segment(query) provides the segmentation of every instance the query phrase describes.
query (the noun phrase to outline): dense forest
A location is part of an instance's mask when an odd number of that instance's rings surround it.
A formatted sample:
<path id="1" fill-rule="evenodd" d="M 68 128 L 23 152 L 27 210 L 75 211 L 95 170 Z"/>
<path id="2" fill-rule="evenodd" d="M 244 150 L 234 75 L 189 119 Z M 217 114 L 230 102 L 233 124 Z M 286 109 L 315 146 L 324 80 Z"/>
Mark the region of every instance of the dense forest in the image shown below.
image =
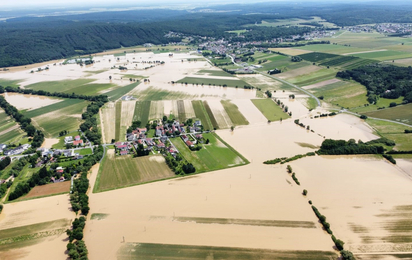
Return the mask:
<path id="1" fill-rule="evenodd" d="M 378 97 L 382 97 L 386 98 L 395 99 L 403 96 L 405 102 L 412 102 L 412 67 L 401 67 L 390 65 L 379 65 L 375 64 L 361 67 L 355 69 L 338 72 L 336 76 L 345 79 L 352 79 L 367 87 L 368 93 L 368 101 L 371 103 L 375 103 Z"/>
<path id="2" fill-rule="evenodd" d="M 302 18 L 309 19 L 314 16 L 319 16 L 328 21 L 341 26 L 380 22 L 412 22 L 412 5 L 392 6 L 362 3 L 354 4 L 315 4 L 303 3 L 297 4 L 261 3 L 242 5 L 226 5 L 209 8 L 217 12 L 205 12 L 201 9 L 195 9 L 190 11 L 161 9 L 154 9 L 113 12 L 100 12 L 72 15 L 36 17 L 21 17 L 9 19 L 5 22 L 0 23 L 0 67 L 4 67 L 22 65 L 57 59 L 72 57 L 78 55 L 95 53 L 110 49 L 140 45 L 145 43 L 162 44 L 181 41 L 180 37 L 168 38 L 164 36 L 171 31 L 190 35 L 195 35 L 231 39 L 235 41 L 261 41 L 309 32 L 314 29 L 307 27 L 266 27 L 254 26 L 265 21 L 275 21 L 288 18 Z M 240 37 L 227 32 L 245 28 L 249 29 Z M 311 25 L 316 25 L 310 22 L 302 24 Z"/>

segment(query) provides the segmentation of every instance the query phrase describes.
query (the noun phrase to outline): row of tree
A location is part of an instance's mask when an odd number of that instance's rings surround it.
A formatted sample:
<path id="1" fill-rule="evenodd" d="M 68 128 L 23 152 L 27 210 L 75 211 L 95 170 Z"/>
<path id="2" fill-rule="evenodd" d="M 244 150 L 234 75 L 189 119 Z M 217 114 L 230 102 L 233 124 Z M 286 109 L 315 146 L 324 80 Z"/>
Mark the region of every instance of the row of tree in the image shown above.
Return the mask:
<path id="1" fill-rule="evenodd" d="M 99 112 L 99 109 L 104 105 L 104 101 L 98 101 L 92 103 L 87 106 L 86 110 L 87 111 L 82 114 L 82 119 L 86 121 L 80 125 L 80 130 L 84 132 L 89 141 L 93 142 L 95 144 L 99 145 L 101 142 L 101 134 L 97 125 L 97 120 L 96 116 Z"/>
<path id="2" fill-rule="evenodd" d="M 363 142 L 356 143 L 356 141 L 352 139 L 348 141 L 340 140 L 327 139 L 322 142 L 321 148 L 316 152 L 320 155 L 338 155 L 361 154 L 383 154 L 385 150 L 382 146 L 371 144 L 361 143 Z"/>
<path id="3" fill-rule="evenodd" d="M 50 96 L 62 98 L 73 99 L 80 99 L 89 101 L 94 102 L 101 102 L 105 103 L 109 101 L 107 95 L 95 95 L 97 96 L 89 95 L 85 95 L 73 93 L 69 94 L 70 93 L 58 92 L 51 92 L 42 90 L 24 89 L 17 87 L 8 86 L 4 88 L 4 87 L 0 86 L 0 93 L 4 93 L 5 91 L 23 94 L 28 94 L 44 96 Z"/>
<path id="4" fill-rule="evenodd" d="M 85 226 L 86 218 L 82 216 L 83 217 L 77 218 L 72 222 L 72 226 L 71 229 L 66 229 L 66 233 L 69 237 L 69 242 L 67 245 L 67 249 L 70 259 L 80 259 L 84 260 L 88 259 L 87 254 L 88 256 L 88 251 L 86 246 L 83 240 L 83 231 Z"/>

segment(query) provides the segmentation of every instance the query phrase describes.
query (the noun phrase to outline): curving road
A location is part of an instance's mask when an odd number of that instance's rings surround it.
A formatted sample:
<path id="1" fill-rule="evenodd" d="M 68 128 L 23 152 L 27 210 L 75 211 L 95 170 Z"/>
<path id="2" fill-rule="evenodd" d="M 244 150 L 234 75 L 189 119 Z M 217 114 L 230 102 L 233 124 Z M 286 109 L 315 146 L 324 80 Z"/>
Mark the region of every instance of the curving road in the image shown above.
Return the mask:
<path id="1" fill-rule="evenodd" d="M 303 92 L 316 100 L 318 108 L 319 107 L 321 106 L 321 103 L 319 99 L 314 95 L 308 91 L 291 83 L 281 79 L 265 73 L 259 71 L 253 70 L 253 71 L 262 75 L 265 76 L 269 77 L 275 80 L 279 81 Z M 241 67 L 241 65 L 237 64 L 232 56 L 228 55 L 231 59 L 234 65 Z"/>

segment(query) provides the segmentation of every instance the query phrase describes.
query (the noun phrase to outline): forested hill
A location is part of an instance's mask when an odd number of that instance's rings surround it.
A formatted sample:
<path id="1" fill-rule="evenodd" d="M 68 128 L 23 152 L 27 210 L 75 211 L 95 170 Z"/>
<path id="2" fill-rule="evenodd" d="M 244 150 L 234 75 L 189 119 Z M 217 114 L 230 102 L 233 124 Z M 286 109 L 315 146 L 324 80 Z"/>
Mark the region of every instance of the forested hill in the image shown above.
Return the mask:
<path id="1" fill-rule="evenodd" d="M 105 50 L 147 43 L 161 44 L 180 39 L 168 39 L 164 37 L 165 29 L 154 26 L 143 26 L 123 24 L 87 23 L 72 23 L 67 25 L 51 28 L 25 29 L 10 29 L 0 30 L 0 67 L 16 66 L 40 62 L 49 60 L 65 58 L 78 54 L 88 54 Z"/>
<path id="2" fill-rule="evenodd" d="M 273 15 L 251 15 L 219 14 L 205 14 L 201 13 L 191 14 L 166 18 L 162 21 L 153 21 L 153 19 L 137 22 L 98 22 L 85 20 L 81 22 L 71 20 L 73 16 L 34 18 L 24 18 L 14 19 L 0 26 L 0 67 L 16 66 L 69 57 L 76 55 L 99 52 L 109 49 L 139 45 L 146 43 L 163 44 L 170 42 L 179 42 L 181 38 L 167 38 L 163 36 L 170 31 L 178 32 L 191 35 L 209 36 L 219 38 L 227 36 L 236 37 L 226 31 L 235 30 L 246 24 L 253 24 L 264 19 L 273 19 Z M 299 34 L 313 30 L 307 27 L 275 27 L 263 28 L 258 27 L 244 34 L 245 38 L 239 38 L 240 41 L 253 40 L 265 40 L 283 36 Z M 100 20 L 105 14 L 94 14 L 95 19 Z M 113 20 L 120 17 L 112 16 Z M 76 15 L 76 19 L 80 16 Z M 88 17 L 89 15 L 82 15 Z"/>
<path id="3" fill-rule="evenodd" d="M 232 40 L 241 42 L 270 40 L 274 38 L 300 34 L 314 30 L 308 27 L 269 27 L 253 26 L 264 21 L 274 21 L 278 19 L 293 18 L 308 18 L 314 16 L 319 16 L 340 26 L 376 22 L 412 22 L 412 5 L 407 3 L 403 6 L 397 5 L 389 6 L 369 3 L 337 4 L 322 4 L 302 3 L 298 4 L 278 3 L 259 3 L 261 4 L 231 5 L 189 10 L 150 9 L 113 12 L 101 12 L 82 14 L 39 17 L 30 17 L 24 16 L 0 22 L 0 67 L 16 66 L 70 57 L 82 54 L 89 54 L 115 48 L 126 47 L 147 43 L 160 44 L 171 42 L 179 42 L 181 38 L 167 38 L 163 36 L 170 31 L 191 35 L 232 38 Z M 226 31 L 244 29 L 246 24 L 249 30 L 239 37 Z M 1 10 L 0 15 L 6 13 Z"/>

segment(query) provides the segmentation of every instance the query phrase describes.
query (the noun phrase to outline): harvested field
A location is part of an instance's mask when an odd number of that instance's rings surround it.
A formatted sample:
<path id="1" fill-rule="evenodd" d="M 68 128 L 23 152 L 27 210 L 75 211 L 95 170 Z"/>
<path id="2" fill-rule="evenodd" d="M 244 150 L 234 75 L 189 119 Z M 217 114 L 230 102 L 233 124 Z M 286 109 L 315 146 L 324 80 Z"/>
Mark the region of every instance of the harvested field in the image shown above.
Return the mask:
<path id="1" fill-rule="evenodd" d="M 136 103 L 135 110 L 134 114 L 133 121 L 137 121 L 139 120 L 142 122 L 142 126 L 145 126 L 148 122 L 151 104 L 151 101 L 137 101 Z"/>
<path id="2" fill-rule="evenodd" d="M 336 78 L 335 78 L 333 79 L 332 79 L 324 81 L 314 84 L 306 86 L 301 87 L 305 89 L 306 89 L 309 90 L 307 89 L 321 88 L 321 87 L 329 85 L 335 83 L 342 81 Z"/>
<path id="3" fill-rule="evenodd" d="M 198 100 L 193 100 L 192 103 L 196 118 L 198 118 L 201 122 L 204 128 L 204 130 L 212 130 L 213 128 L 213 126 L 206 110 L 202 101 Z"/>
<path id="4" fill-rule="evenodd" d="M 64 193 L 68 193 L 70 190 L 70 180 L 68 181 L 62 182 L 49 184 L 40 186 L 36 186 L 32 189 L 31 189 L 29 193 L 21 198 L 22 200 L 46 196 L 55 195 Z"/>
<path id="5" fill-rule="evenodd" d="M 245 118 L 250 124 L 255 124 L 264 123 L 268 122 L 266 118 L 252 102 L 250 99 L 238 99 L 236 100 L 232 100 L 233 103 L 238 107 L 239 111 Z"/>
<path id="6" fill-rule="evenodd" d="M 122 111 L 121 118 L 121 132 L 125 134 L 126 134 L 126 132 L 127 128 L 131 126 L 133 120 L 136 103 L 136 101 L 123 101 L 121 102 L 122 106 L 121 113 Z"/>
<path id="7" fill-rule="evenodd" d="M 272 121 L 276 121 L 286 119 L 290 117 L 289 115 L 284 112 L 283 112 L 282 108 L 277 105 L 272 99 L 255 99 L 251 100 L 253 103 L 261 112 L 267 119 L 268 120 Z"/>
<path id="8" fill-rule="evenodd" d="M 180 122 L 184 122 L 186 120 L 186 116 L 184 103 L 183 100 L 178 100 L 177 103 L 177 108 L 178 112 L 177 116 L 176 114 L 174 115 L 178 117 L 178 118 Z"/>
<path id="9" fill-rule="evenodd" d="M 265 259 L 288 260 L 296 259 L 305 260 L 329 260 L 335 258 L 336 254 L 325 251 L 282 251 L 258 249 L 252 249 L 229 247 L 203 246 L 187 245 L 162 244 L 143 243 L 127 243 L 121 247 L 117 253 L 117 259 L 122 260 L 130 259 L 131 255 L 135 259 L 183 259 L 200 260 L 209 259 L 212 255 L 214 259 Z"/>
<path id="10" fill-rule="evenodd" d="M 101 110 L 102 115 L 101 119 L 102 129 L 104 130 L 102 134 L 104 135 L 106 142 L 111 142 L 112 139 L 116 139 L 116 127 L 115 122 L 116 114 L 115 103 L 113 102 L 108 102 Z"/>
<path id="11" fill-rule="evenodd" d="M 117 101 L 115 104 L 115 113 L 116 117 L 114 118 L 115 126 L 115 139 L 118 141 L 122 141 L 124 138 L 121 131 L 121 126 L 122 108 L 122 103 L 121 101 Z"/>
<path id="12" fill-rule="evenodd" d="M 17 93 L 6 93 L 4 97 L 5 97 L 6 101 L 17 108 L 19 110 L 31 110 L 47 106 L 63 101 L 63 99 L 53 98 L 44 96 L 28 95 L 21 94 Z"/>
<path id="13" fill-rule="evenodd" d="M 191 100 L 184 100 L 183 103 L 184 101 L 185 112 L 185 116 L 188 120 L 188 118 L 192 118 L 196 117 L 195 113 Z"/>
<path id="14" fill-rule="evenodd" d="M 95 186 L 94 192 L 98 192 L 126 187 L 153 181 L 174 177 L 175 175 L 166 164 L 162 155 L 154 155 L 134 158 L 128 155 L 126 156 L 114 156 L 114 150 L 108 150 L 107 155 L 99 171 L 98 181 Z"/>
<path id="15" fill-rule="evenodd" d="M 164 110 L 163 101 L 152 101 L 150 106 L 149 119 L 150 120 L 162 119 L 162 118 L 164 114 Z"/>
<path id="16" fill-rule="evenodd" d="M 221 100 L 221 102 L 225 110 L 233 124 L 237 126 L 238 125 L 248 125 L 249 123 L 244 116 L 239 110 L 237 105 L 236 105 L 230 101 L 226 100 Z"/>
<path id="17" fill-rule="evenodd" d="M 318 71 L 322 69 L 322 67 L 311 65 L 300 68 L 291 70 L 290 70 L 286 72 L 283 72 L 277 75 L 276 76 L 282 79 L 286 79 L 293 78 L 299 76 L 309 74 Z"/>
<path id="18" fill-rule="evenodd" d="M 217 123 L 216 119 L 213 114 L 211 109 L 207 101 L 203 101 L 203 104 L 206 111 L 209 119 L 214 129 L 218 129 L 219 127 L 218 123 Z"/>
<path id="19" fill-rule="evenodd" d="M 208 104 L 220 129 L 229 128 L 234 125 L 230 118 L 222 104 L 219 100 L 208 100 Z"/>

